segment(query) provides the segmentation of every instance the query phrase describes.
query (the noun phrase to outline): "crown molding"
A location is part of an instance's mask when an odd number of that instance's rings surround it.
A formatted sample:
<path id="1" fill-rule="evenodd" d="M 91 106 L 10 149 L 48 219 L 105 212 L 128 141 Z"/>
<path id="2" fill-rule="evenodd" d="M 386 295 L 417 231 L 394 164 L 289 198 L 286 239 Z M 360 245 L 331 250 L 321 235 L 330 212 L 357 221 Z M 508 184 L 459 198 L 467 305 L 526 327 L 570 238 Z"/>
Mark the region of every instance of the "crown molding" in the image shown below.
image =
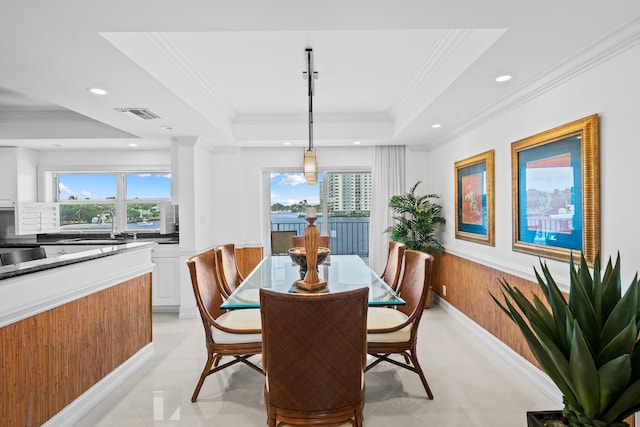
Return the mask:
<path id="1" fill-rule="evenodd" d="M 406 88 L 389 109 L 391 114 L 394 115 L 406 104 L 409 99 L 415 96 L 419 88 L 425 85 L 432 78 L 434 74 L 442 65 L 456 50 L 460 43 L 468 36 L 469 30 L 443 30 L 440 34 L 436 41 L 410 80 Z"/>
<path id="2" fill-rule="evenodd" d="M 442 146 L 516 108 L 552 90 L 585 72 L 621 54 L 640 43 L 640 18 L 635 18 L 568 57 L 563 61 L 533 77 L 518 90 L 512 94 L 503 98 L 484 109 L 468 122 L 442 137 L 430 145 L 430 149 Z"/>
<path id="3" fill-rule="evenodd" d="M 237 113 L 235 107 L 221 96 L 218 88 L 206 78 L 200 70 L 199 66 L 193 59 L 188 56 L 175 38 L 169 33 L 151 32 L 153 33 L 144 33 L 145 36 L 165 57 L 177 67 L 180 73 L 188 78 L 191 82 L 209 101 L 222 109 L 230 122 Z"/>

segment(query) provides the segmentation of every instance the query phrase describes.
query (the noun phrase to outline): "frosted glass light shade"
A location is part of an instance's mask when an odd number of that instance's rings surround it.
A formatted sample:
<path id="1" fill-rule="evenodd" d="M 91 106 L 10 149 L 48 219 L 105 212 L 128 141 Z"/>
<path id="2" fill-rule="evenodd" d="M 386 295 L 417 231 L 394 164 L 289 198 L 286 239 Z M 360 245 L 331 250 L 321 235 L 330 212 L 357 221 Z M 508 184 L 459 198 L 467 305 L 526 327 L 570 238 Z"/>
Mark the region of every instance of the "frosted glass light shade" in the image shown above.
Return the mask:
<path id="1" fill-rule="evenodd" d="M 306 150 L 304 155 L 303 170 L 306 179 L 309 185 L 313 185 L 317 184 L 317 176 L 316 155 L 315 151 L 311 149 Z"/>

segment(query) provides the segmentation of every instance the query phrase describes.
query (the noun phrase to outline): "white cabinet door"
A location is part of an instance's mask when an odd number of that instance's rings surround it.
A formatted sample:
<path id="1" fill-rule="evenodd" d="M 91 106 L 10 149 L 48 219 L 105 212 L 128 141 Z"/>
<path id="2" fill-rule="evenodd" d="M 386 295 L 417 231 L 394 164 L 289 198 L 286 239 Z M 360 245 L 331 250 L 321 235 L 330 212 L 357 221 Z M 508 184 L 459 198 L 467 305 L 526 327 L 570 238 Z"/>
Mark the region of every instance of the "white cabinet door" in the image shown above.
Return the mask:
<path id="1" fill-rule="evenodd" d="M 157 244 L 152 253 L 152 260 L 155 266 L 152 278 L 152 304 L 155 311 L 172 310 L 178 310 L 180 302 L 179 293 L 179 269 L 178 244 Z"/>
<path id="2" fill-rule="evenodd" d="M 14 206 L 17 199 L 17 148 L 13 147 L 0 147 L 0 182 L 3 182 L 0 186 L 0 205 L 5 206 Z"/>

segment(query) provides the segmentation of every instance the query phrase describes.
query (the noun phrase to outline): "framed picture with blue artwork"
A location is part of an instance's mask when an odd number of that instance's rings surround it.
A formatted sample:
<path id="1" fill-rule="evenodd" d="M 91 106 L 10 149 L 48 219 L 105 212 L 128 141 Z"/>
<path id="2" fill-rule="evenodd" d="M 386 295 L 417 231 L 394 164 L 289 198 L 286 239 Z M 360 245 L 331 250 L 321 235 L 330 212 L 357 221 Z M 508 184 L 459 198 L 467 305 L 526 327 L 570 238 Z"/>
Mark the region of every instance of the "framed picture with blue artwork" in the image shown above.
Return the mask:
<path id="1" fill-rule="evenodd" d="M 513 250 L 553 259 L 568 261 L 572 253 L 579 258 L 581 252 L 591 264 L 600 248 L 599 169 L 598 115 L 592 115 L 512 143 Z"/>
<path id="2" fill-rule="evenodd" d="M 456 202 L 455 219 L 455 238 L 467 240 L 483 244 L 494 246 L 494 151 L 491 150 L 454 163 L 455 175 L 455 198 Z"/>

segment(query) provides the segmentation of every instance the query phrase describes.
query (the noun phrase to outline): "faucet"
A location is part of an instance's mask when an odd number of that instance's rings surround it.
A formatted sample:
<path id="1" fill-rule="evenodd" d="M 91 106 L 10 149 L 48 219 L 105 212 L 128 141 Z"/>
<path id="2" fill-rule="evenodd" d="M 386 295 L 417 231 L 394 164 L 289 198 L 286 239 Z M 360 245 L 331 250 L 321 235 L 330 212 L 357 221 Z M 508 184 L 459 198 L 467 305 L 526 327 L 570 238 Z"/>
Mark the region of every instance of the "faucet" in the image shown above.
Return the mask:
<path id="1" fill-rule="evenodd" d="M 109 209 L 105 210 L 100 213 L 100 216 L 102 219 L 104 214 L 109 214 L 110 220 L 111 220 L 111 224 L 110 239 L 112 239 L 116 238 L 116 236 L 120 234 L 118 231 L 117 226 L 116 217 L 113 211 Z"/>
<path id="2" fill-rule="evenodd" d="M 115 216 L 112 216 L 111 219 L 111 226 L 110 239 L 112 239 L 116 238 L 116 236 L 120 234 L 117 229 L 117 224 L 115 220 L 116 219 Z"/>

